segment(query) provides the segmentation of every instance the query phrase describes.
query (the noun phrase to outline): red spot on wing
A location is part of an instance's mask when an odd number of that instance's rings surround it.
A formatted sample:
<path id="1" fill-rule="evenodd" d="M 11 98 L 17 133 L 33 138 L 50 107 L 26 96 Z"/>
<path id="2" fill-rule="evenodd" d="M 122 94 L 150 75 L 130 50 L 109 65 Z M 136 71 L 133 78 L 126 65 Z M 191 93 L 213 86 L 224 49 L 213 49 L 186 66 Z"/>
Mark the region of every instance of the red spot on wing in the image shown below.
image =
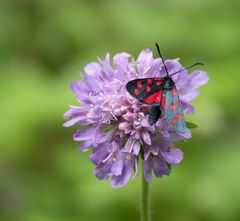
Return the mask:
<path id="1" fill-rule="evenodd" d="M 177 92 L 173 87 L 172 91 L 172 95 L 175 96 L 177 95 Z"/>
<path id="2" fill-rule="evenodd" d="M 151 91 L 151 90 L 150 86 L 147 85 L 145 89 L 147 92 Z"/>
<path id="3" fill-rule="evenodd" d="M 171 123 L 174 125 L 178 124 L 177 123 L 177 120 L 176 119 L 172 119 Z"/>
<path id="4" fill-rule="evenodd" d="M 165 111 L 166 107 L 166 99 L 164 98 L 163 100 L 162 98 L 161 105 Z"/>
<path id="5" fill-rule="evenodd" d="M 137 82 L 137 86 L 138 88 L 142 88 L 143 85 L 141 80 L 140 80 L 138 81 Z"/>
<path id="6" fill-rule="evenodd" d="M 157 92 L 152 94 L 153 95 L 148 96 L 144 101 L 146 103 L 151 104 L 156 103 L 160 103 L 162 94 L 162 91 L 161 90 Z"/>
<path id="7" fill-rule="evenodd" d="M 175 109 L 176 111 L 176 106 L 172 103 L 170 105 L 170 109 L 174 111 Z"/>
<path id="8" fill-rule="evenodd" d="M 183 117 L 182 114 L 178 113 L 177 116 L 178 119 L 181 120 L 182 120 Z"/>
<path id="9" fill-rule="evenodd" d="M 156 84 L 158 86 L 162 84 L 162 81 L 158 80 L 157 79 Z"/>
<path id="10" fill-rule="evenodd" d="M 147 84 L 151 85 L 152 83 L 152 79 L 147 79 Z"/>
<path id="11" fill-rule="evenodd" d="M 176 105 L 178 106 L 176 107 L 180 107 L 181 105 L 180 101 L 177 101 Z"/>
<path id="12" fill-rule="evenodd" d="M 162 91 L 160 91 L 160 92 L 156 98 L 155 101 L 155 103 L 160 103 L 161 99 Z"/>
<path id="13" fill-rule="evenodd" d="M 135 95 L 139 95 L 140 91 L 138 89 L 134 89 L 134 93 Z"/>
<path id="14" fill-rule="evenodd" d="M 161 78 L 159 77 L 155 77 L 154 80 L 159 81 L 161 81 Z"/>

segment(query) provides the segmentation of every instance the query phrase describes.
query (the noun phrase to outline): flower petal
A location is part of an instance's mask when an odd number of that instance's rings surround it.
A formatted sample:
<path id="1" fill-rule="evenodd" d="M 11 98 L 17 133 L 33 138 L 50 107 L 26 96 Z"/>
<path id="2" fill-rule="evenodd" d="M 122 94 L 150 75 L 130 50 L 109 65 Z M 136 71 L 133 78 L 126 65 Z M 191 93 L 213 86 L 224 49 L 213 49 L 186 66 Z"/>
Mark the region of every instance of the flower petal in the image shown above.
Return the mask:
<path id="1" fill-rule="evenodd" d="M 102 146 L 99 148 L 89 156 L 89 158 L 91 161 L 92 162 L 97 165 L 101 163 L 103 160 L 107 158 L 110 153 L 107 145 L 103 146 Z"/>
<path id="2" fill-rule="evenodd" d="M 106 142 L 111 136 L 111 134 L 107 133 L 105 133 L 101 132 L 102 125 L 97 125 L 84 129 L 79 129 L 73 136 L 73 140 L 78 141 L 87 141 L 94 147 L 95 147 L 99 144 Z"/>
<path id="3" fill-rule="evenodd" d="M 190 93 L 195 90 L 199 87 L 207 83 L 209 79 L 206 72 L 202 71 L 195 71 L 186 77 L 185 81 L 182 81 L 181 88 L 177 91 L 182 95 Z"/>
<path id="4" fill-rule="evenodd" d="M 138 155 L 140 150 L 141 144 L 139 140 L 136 140 L 133 145 L 133 153 L 137 156 Z"/>
<path id="5" fill-rule="evenodd" d="M 110 56 L 108 52 L 105 58 L 102 62 L 102 77 L 107 80 L 111 81 L 115 76 L 115 73 L 112 67 L 111 66 L 110 60 Z"/>
<path id="6" fill-rule="evenodd" d="M 123 117 L 126 121 L 130 121 L 131 122 L 132 120 L 133 122 L 136 117 L 136 113 L 127 112 L 127 113 L 123 115 Z"/>
<path id="7" fill-rule="evenodd" d="M 95 92 L 99 90 L 99 89 L 98 85 L 99 81 L 95 76 L 91 75 L 86 75 L 84 79 L 86 83 L 93 93 L 94 92 Z"/>
<path id="8" fill-rule="evenodd" d="M 161 148 L 160 150 L 161 154 L 165 161 L 174 166 L 175 166 L 182 161 L 183 157 L 183 152 L 181 150 L 170 146 L 166 146 L 165 148 Z"/>
<path id="9" fill-rule="evenodd" d="M 183 99 L 185 101 L 190 101 L 197 97 L 200 93 L 201 92 L 197 89 L 194 89 L 196 90 L 192 91 L 189 93 L 182 95 L 180 95 L 180 99 Z"/>
<path id="10" fill-rule="evenodd" d="M 127 140 L 127 141 L 124 146 L 121 150 L 122 152 L 131 153 L 133 148 L 133 145 L 135 141 L 132 137 L 129 137 Z"/>
<path id="11" fill-rule="evenodd" d="M 126 72 L 128 68 L 128 60 L 130 56 L 130 54 L 123 52 L 124 53 L 119 53 L 114 56 L 113 59 L 114 64 L 116 69 L 120 71 L 120 73 L 124 74 L 124 72 Z"/>
<path id="12" fill-rule="evenodd" d="M 141 51 L 137 59 L 138 65 L 137 64 L 138 68 L 138 71 L 142 74 L 143 74 L 147 71 L 150 66 L 152 61 L 153 61 L 153 54 L 151 50 L 150 49 L 146 49 L 142 51 Z"/>
<path id="13" fill-rule="evenodd" d="M 97 166 L 94 171 L 95 176 L 100 180 L 104 180 L 108 179 L 108 178 L 111 174 L 111 170 L 112 162 L 110 161 L 105 162 L 107 163 L 101 163 L 98 165 Z"/>
<path id="14" fill-rule="evenodd" d="M 121 122 L 118 126 L 119 129 L 124 131 L 125 134 L 129 134 L 132 130 L 132 125 L 128 122 L 124 121 L 126 122 Z"/>
<path id="15" fill-rule="evenodd" d="M 85 115 L 87 111 L 87 110 L 81 107 L 75 106 L 70 106 L 70 109 L 66 112 L 64 114 L 64 119 L 67 119 L 73 117 L 77 117 L 81 115 Z"/>
<path id="16" fill-rule="evenodd" d="M 116 159 L 113 164 L 111 169 L 111 173 L 116 176 L 118 176 L 122 174 L 123 166 L 124 168 L 124 162 L 123 155 L 120 151 Z"/>
<path id="17" fill-rule="evenodd" d="M 148 131 L 147 130 L 143 130 L 142 135 L 142 137 L 144 141 L 146 144 L 151 145 L 151 138 Z"/>
<path id="18" fill-rule="evenodd" d="M 169 139 L 167 139 L 171 142 L 177 142 L 183 140 L 184 138 L 189 139 L 190 139 L 192 135 L 191 136 L 191 132 L 187 127 L 185 131 L 183 134 L 182 134 L 175 132 L 176 133 L 171 133 Z"/>
<path id="19" fill-rule="evenodd" d="M 178 59 L 175 59 L 171 60 L 166 60 L 165 62 L 167 69 L 168 73 L 171 74 L 172 74 L 178 71 L 183 68 Z M 162 63 L 162 67 L 160 71 L 160 76 L 162 77 L 166 76 L 166 71 Z M 173 76 L 174 81 L 176 81 L 176 78 L 178 78 L 184 74 L 185 73 L 181 72 L 178 74 Z"/>
<path id="20" fill-rule="evenodd" d="M 89 140 L 88 140 L 84 142 L 79 145 L 79 147 L 80 151 L 84 152 L 88 150 L 92 147 L 92 142 Z"/>
<path id="21" fill-rule="evenodd" d="M 101 70 L 101 67 L 99 63 L 95 62 L 90 62 L 92 63 L 87 64 L 84 69 L 84 71 L 88 74 L 86 75 L 91 75 L 96 77 L 97 76 L 98 76 Z"/>
<path id="22" fill-rule="evenodd" d="M 192 85 L 192 89 L 195 89 L 207 83 L 209 79 L 209 78 L 206 72 L 198 70 L 197 70 L 193 72 L 189 75 L 188 80 L 188 84 L 191 84 Z"/>
<path id="23" fill-rule="evenodd" d="M 167 165 L 160 157 L 156 156 L 157 157 L 152 157 L 152 167 L 153 171 L 156 176 L 156 177 L 160 177 L 164 175 L 169 175 L 171 172 Z"/>
<path id="24" fill-rule="evenodd" d="M 94 138 L 95 134 L 94 134 L 96 130 L 97 127 L 95 126 L 91 127 L 85 129 L 81 129 L 80 131 L 80 129 L 73 135 L 73 139 L 76 141 L 81 141 L 90 140 Z"/>
<path id="25" fill-rule="evenodd" d="M 185 113 L 189 114 L 193 114 L 195 111 L 195 110 L 194 106 L 187 102 L 188 101 L 181 100 L 181 103 Z"/>
<path id="26" fill-rule="evenodd" d="M 122 174 L 118 176 L 112 176 L 111 184 L 113 188 L 121 187 L 125 185 L 126 185 L 130 178 L 131 177 L 132 171 L 134 164 L 135 158 L 129 154 L 128 153 L 125 157 L 125 161 L 123 171 L 122 169 Z"/>
<path id="27" fill-rule="evenodd" d="M 152 180 L 152 172 L 151 161 L 149 157 L 147 160 L 144 160 L 144 175 L 147 182 L 150 183 Z"/>
<path id="28" fill-rule="evenodd" d="M 87 84 L 83 81 L 78 81 L 76 82 L 71 82 L 70 86 L 72 90 L 76 96 L 79 101 L 85 104 L 86 102 L 87 104 L 89 100 L 88 97 L 89 93 L 91 92 L 91 88 L 89 88 Z"/>
<path id="29" fill-rule="evenodd" d="M 64 127 L 68 127 L 72 126 L 77 123 L 84 124 L 84 126 L 87 122 L 86 121 L 86 117 L 84 116 L 77 116 L 79 117 L 72 118 L 72 119 L 68 121 L 63 124 Z"/>

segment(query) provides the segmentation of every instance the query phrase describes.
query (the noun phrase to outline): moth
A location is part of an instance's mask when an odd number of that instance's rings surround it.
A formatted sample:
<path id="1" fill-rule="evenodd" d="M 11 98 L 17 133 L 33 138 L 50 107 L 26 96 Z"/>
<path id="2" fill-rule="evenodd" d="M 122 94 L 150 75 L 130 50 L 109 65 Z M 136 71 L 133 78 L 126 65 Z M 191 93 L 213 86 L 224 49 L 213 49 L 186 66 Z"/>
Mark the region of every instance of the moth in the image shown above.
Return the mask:
<path id="1" fill-rule="evenodd" d="M 160 58 L 161 58 L 166 74 L 163 78 L 159 77 L 150 78 L 136 79 L 130 81 L 126 84 L 126 88 L 130 95 L 138 100 L 144 104 L 151 106 L 149 113 L 148 121 L 150 125 L 155 124 L 162 114 L 166 117 L 169 124 L 175 131 L 181 134 L 185 132 L 186 128 L 186 122 L 182 105 L 174 82 L 172 76 L 182 71 L 197 65 L 204 65 L 203 63 L 197 62 L 188 67 L 179 70 L 174 73 L 169 74 L 165 63 L 163 58 L 161 54 L 159 45 L 156 43 L 157 50 Z"/>

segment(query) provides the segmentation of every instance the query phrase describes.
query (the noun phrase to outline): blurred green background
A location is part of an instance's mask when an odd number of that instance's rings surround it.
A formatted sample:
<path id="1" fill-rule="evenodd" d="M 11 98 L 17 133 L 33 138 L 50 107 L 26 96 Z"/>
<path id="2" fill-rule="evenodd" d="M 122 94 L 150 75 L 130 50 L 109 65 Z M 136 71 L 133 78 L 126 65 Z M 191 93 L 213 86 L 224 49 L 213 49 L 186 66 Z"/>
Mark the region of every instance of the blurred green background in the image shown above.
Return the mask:
<path id="1" fill-rule="evenodd" d="M 240 126 L 239 104 L 240 58 L 240 2 L 236 0 L 201 0 L 123 1 L 29 0 L 0 0 L 0 114 L 1 118 L 0 139 L 0 221 L 57 221 L 138 220 L 140 176 L 122 189 L 111 189 L 109 182 L 100 182 L 93 175 L 94 166 L 88 161 L 88 153 L 80 153 L 76 143 L 72 141 L 72 135 L 76 128 L 63 128 L 63 114 L 68 108 L 69 104 L 77 104 L 74 96 L 69 87 L 69 81 L 80 79 L 78 73 L 89 62 L 104 57 L 108 51 L 113 55 L 118 52 L 126 51 L 136 57 L 140 50 L 148 47 L 156 51 L 154 45 L 157 40 L 161 46 L 165 58 L 173 58 L 180 57 L 183 64 L 188 65 L 196 61 L 203 61 L 208 65 L 204 68 L 210 75 L 210 83 L 201 89 L 201 95 L 195 102 L 196 114 L 187 118 L 200 126 L 193 131 L 193 139 L 179 144 L 185 154 L 185 160 L 176 168 L 171 176 L 154 180 L 151 187 L 153 220 L 172 221 L 220 221 L 227 220 L 236 221 L 240 220 L 240 179 L 239 175 L 240 163 L 240 140 L 239 136 Z"/>

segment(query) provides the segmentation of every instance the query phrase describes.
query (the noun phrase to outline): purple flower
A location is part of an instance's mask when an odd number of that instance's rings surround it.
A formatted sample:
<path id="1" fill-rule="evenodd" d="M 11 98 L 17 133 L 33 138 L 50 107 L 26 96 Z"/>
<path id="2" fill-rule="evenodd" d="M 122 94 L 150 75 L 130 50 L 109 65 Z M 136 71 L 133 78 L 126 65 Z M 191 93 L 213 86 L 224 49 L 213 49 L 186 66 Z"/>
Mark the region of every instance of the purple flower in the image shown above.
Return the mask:
<path id="1" fill-rule="evenodd" d="M 85 125 L 74 134 L 73 139 L 80 142 L 80 151 L 86 151 L 91 148 L 92 152 L 89 158 L 96 166 L 94 173 L 99 180 L 107 180 L 110 176 L 112 187 L 119 187 L 123 186 L 128 182 L 132 175 L 136 178 L 138 171 L 138 159 L 142 155 L 144 159 L 144 166 L 145 178 L 150 183 L 152 179 L 152 172 L 157 177 L 171 174 L 170 165 L 175 166 L 183 160 L 183 152 L 174 146 L 173 142 L 191 138 L 191 133 L 188 128 L 184 134 L 178 134 L 171 128 L 164 117 L 158 120 L 157 123 L 151 126 L 148 122 L 149 107 L 139 102 L 128 94 L 125 87 L 128 81 L 137 78 L 153 77 L 157 76 L 163 77 L 165 74 L 163 65 L 160 59 L 154 59 L 151 49 L 146 49 L 141 52 L 136 61 L 132 61 L 130 54 L 126 53 L 122 53 L 116 54 L 113 58 L 113 68 L 110 63 L 109 53 L 106 55 L 105 59 L 90 63 L 84 68 L 85 76 L 81 81 L 71 83 L 71 87 L 81 105 L 82 106 L 70 106 L 70 109 L 65 113 L 64 118 L 68 120 L 64 125 L 66 128 L 75 124 Z M 173 76 L 185 113 L 190 114 L 194 113 L 194 107 L 189 102 L 200 94 L 198 88 L 208 82 L 208 77 L 206 73 L 202 71 L 195 71 L 189 75 L 185 70 Z M 170 74 L 183 68 L 177 59 L 173 60 L 166 60 L 166 65 Z"/>

